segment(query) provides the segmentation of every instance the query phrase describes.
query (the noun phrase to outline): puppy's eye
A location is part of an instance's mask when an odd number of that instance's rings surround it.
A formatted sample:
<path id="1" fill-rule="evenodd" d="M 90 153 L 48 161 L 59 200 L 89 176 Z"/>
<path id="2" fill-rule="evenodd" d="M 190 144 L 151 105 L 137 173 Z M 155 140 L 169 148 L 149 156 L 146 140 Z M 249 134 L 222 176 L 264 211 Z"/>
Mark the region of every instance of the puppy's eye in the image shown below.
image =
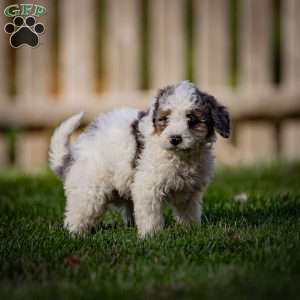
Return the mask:
<path id="1" fill-rule="evenodd" d="M 187 117 L 188 119 L 188 123 L 189 127 L 193 127 L 201 123 L 201 124 L 205 124 L 206 123 L 206 119 L 204 118 L 199 118 L 193 114 L 188 114 Z"/>
<path id="2" fill-rule="evenodd" d="M 188 123 L 190 127 L 192 127 L 198 124 L 199 123 L 199 119 L 194 115 L 193 114 L 189 114 L 187 115 L 188 121 Z"/>
<path id="3" fill-rule="evenodd" d="M 165 116 L 158 118 L 158 121 L 161 122 L 166 122 L 167 121 L 167 117 Z"/>

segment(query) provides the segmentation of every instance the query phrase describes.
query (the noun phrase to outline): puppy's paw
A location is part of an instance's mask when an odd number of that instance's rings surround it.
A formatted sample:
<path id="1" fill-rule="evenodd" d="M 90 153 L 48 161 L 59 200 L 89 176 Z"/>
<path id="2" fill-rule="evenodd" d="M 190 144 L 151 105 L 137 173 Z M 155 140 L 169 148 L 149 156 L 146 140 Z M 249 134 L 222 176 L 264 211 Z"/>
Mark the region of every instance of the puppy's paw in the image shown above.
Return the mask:
<path id="1" fill-rule="evenodd" d="M 149 237 L 151 237 L 161 230 L 162 230 L 163 226 L 164 225 L 159 225 L 154 227 L 140 228 L 138 230 L 138 235 L 140 239 L 145 239 Z"/>
<path id="2" fill-rule="evenodd" d="M 70 233 L 74 235 L 77 235 L 86 233 L 88 230 L 88 226 L 87 228 L 86 224 L 76 223 L 70 222 L 70 220 L 65 219 L 64 224 L 64 228 Z"/>

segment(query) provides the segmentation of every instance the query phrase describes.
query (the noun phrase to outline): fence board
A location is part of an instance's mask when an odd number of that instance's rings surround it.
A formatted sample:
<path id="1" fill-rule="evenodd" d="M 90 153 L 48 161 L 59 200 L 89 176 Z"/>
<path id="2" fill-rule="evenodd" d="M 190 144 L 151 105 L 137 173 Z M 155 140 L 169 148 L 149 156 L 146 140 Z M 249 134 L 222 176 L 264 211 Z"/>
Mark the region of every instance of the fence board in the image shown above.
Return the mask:
<path id="1" fill-rule="evenodd" d="M 272 70 L 271 65 L 272 54 L 271 50 L 272 10 L 271 0 L 242 0 L 241 5 L 240 24 L 241 28 L 240 35 L 240 87 L 245 93 L 252 94 L 253 99 L 249 98 L 249 102 L 244 105 L 251 105 L 255 100 L 254 90 L 256 94 L 263 94 L 267 93 L 271 90 L 272 82 Z M 266 124 L 262 122 L 256 122 L 255 124 L 251 123 L 243 123 L 238 129 L 237 140 L 238 146 L 243 156 L 243 160 L 250 163 L 255 161 L 275 159 L 276 155 L 276 141 L 275 128 L 270 124 Z"/>
<path id="2" fill-rule="evenodd" d="M 151 0 L 149 3 L 149 45 L 150 49 L 149 53 L 150 67 L 150 86 L 156 88 L 175 83 L 185 78 L 186 74 L 185 69 L 185 59 L 186 47 L 184 19 L 186 4 L 186 0 Z"/>
<path id="3" fill-rule="evenodd" d="M 300 79 L 300 40 L 299 36 L 300 20 L 300 0 L 286 0 L 282 1 L 283 15 L 282 27 L 283 35 L 283 41 L 282 45 L 283 53 L 283 83 L 286 88 L 295 89 L 299 89 Z"/>
<path id="4" fill-rule="evenodd" d="M 240 50 L 241 48 L 240 57 L 240 84 L 242 88 L 259 90 L 269 89 L 272 80 L 271 65 L 272 54 L 271 51 L 271 37 L 272 11 L 271 0 L 242 0 L 242 7 L 240 17 L 241 30 L 240 41 Z"/>
<path id="5" fill-rule="evenodd" d="M 281 152 L 282 158 L 289 160 L 299 160 L 300 158 L 300 121 L 298 120 L 289 120 L 282 123 L 280 138 L 281 142 Z"/>
<path id="6" fill-rule="evenodd" d="M 38 22 L 42 22 L 45 27 L 45 33 L 40 38 L 39 45 L 35 48 L 31 48 L 26 46 L 16 49 L 16 66 L 17 70 L 16 75 L 16 92 L 17 94 L 16 101 L 29 107 L 34 112 L 38 102 L 44 103 L 48 98 L 51 87 L 53 61 L 51 56 L 52 52 L 53 32 L 52 28 L 53 14 L 53 2 L 42 0 L 38 2 L 47 7 L 47 14 L 35 20 Z M 19 136 L 16 154 L 16 163 L 19 168 L 37 168 L 45 165 L 46 159 L 44 146 L 49 142 L 44 132 L 40 131 L 33 138 L 31 133 L 24 132 Z"/>
<path id="7" fill-rule="evenodd" d="M 9 90 L 8 86 L 9 82 L 8 83 L 9 66 L 10 68 L 9 61 L 9 35 L 5 33 L 3 29 L 6 23 L 12 21 L 8 18 L 3 16 L 1 16 L 0 21 L 0 29 L 1 27 L 0 35 L 0 69 L 5 71 L 0 72 L 0 96 L 7 95 Z M 6 5 L 4 1 L 1 1 L 0 6 L 1 15 Z M 0 97 L 0 103 L 7 99 L 3 98 L 5 97 Z"/>
<path id="8" fill-rule="evenodd" d="M 241 154 L 241 159 L 246 163 L 250 163 L 262 161 L 268 161 L 276 158 L 276 134 L 274 126 L 270 123 L 265 122 L 261 121 L 262 122 L 244 122 L 238 126 L 237 131 L 237 146 Z"/>
<path id="9" fill-rule="evenodd" d="M 8 156 L 9 150 L 9 146 L 6 135 L 0 132 L 0 168 L 8 166 L 9 162 L 9 158 Z"/>
<path id="10" fill-rule="evenodd" d="M 67 99 L 72 99 L 72 101 L 76 101 L 77 96 L 89 95 L 93 92 L 94 86 L 94 72 L 95 38 L 94 34 L 95 22 L 95 0 L 61 0 L 59 3 L 59 16 L 60 40 L 59 40 L 61 76 L 60 80 L 62 96 L 72 96 Z"/>
<path id="11" fill-rule="evenodd" d="M 42 22 L 45 27 L 45 33 L 40 36 L 39 44 L 36 48 L 32 48 L 25 46 L 16 49 L 16 66 L 17 70 L 16 75 L 16 94 L 22 96 L 19 100 L 32 102 L 32 96 L 49 95 L 51 84 L 53 60 L 51 55 L 52 43 L 53 42 L 52 37 L 53 32 L 52 28 L 53 6 L 51 1 L 42 0 L 38 2 L 48 8 L 47 14 L 36 19 L 36 22 Z M 44 98 L 35 98 L 39 100 Z M 32 2 L 28 1 L 26 2 L 30 3 Z"/>
<path id="12" fill-rule="evenodd" d="M 8 77 L 10 65 L 9 56 L 9 35 L 5 33 L 3 29 L 6 22 L 10 22 L 10 19 L 3 16 L 1 16 L 0 19 L 0 65 L 0 80 L 0 111 L 3 106 L 8 104 L 8 99 L 7 95 L 9 94 L 9 84 Z M 8 164 L 8 143 L 5 135 L 0 132 L 0 167 Z M 0 9 L 1 13 L 2 13 L 6 5 L 5 1 L 0 1 Z"/>
<path id="13" fill-rule="evenodd" d="M 194 69 L 196 81 L 199 85 L 205 89 L 212 89 L 226 86 L 228 84 L 229 58 L 229 19 L 229 1 L 225 0 L 194 0 L 194 30 L 195 48 L 194 55 L 195 67 Z"/>
<path id="14" fill-rule="evenodd" d="M 300 2 L 296 0 L 286 0 L 282 2 L 283 14 L 282 26 L 283 36 L 282 51 L 283 49 L 283 85 L 284 89 L 295 90 L 293 91 L 299 90 L 300 78 L 300 41 L 299 37 L 300 19 Z M 288 120 L 282 123 L 280 136 L 281 154 L 282 158 L 288 160 L 300 159 L 300 120 Z"/>
<path id="15" fill-rule="evenodd" d="M 36 132 L 29 132 L 25 134 L 20 135 L 17 141 L 16 146 L 16 153 L 18 154 L 16 158 L 16 163 L 18 167 L 24 170 L 29 171 L 36 171 L 40 170 L 45 167 L 46 167 L 47 163 L 47 156 L 49 141 L 49 133 L 45 132 L 38 131 Z"/>
<path id="16" fill-rule="evenodd" d="M 230 141 L 219 137 L 216 142 L 215 146 L 215 150 L 216 162 L 219 163 L 231 164 L 235 164 L 240 162 L 242 158 L 241 154 L 238 148 L 233 145 Z"/>
<path id="17" fill-rule="evenodd" d="M 140 84 L 140 59 L 141 55 L 140 38 L 140 0 L 107 0 L 107 14 L 106 18 L 107 22 L 106 26 L 107 28 L 105 44 L 106 46 L 106 53 L 105 66 L 107 81 L 107 88 L 111 91 L 125 91 L 138 89 Z"/>

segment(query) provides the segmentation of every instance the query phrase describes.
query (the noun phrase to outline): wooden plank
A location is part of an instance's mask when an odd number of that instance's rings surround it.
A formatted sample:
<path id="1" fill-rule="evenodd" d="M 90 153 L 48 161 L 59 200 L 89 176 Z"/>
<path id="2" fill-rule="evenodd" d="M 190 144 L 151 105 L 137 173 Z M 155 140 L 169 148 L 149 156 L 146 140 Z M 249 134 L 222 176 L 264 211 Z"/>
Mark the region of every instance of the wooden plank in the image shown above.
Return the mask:
<path id="1" fill-rule="evenodd" d="M 23 46 L 16 50 L 16 103 L 31 110 L 33 114 L 36 113 L 36 109 L 38 105 L 54 105 L 47 102 L 51 87 L 53 61 L 52 51 L 53 33 L 52 27 L 53 21 L 53 2 L 42 0 L 38 3 L 47 7 L 47 14 L 36 19 L 36 22 L 40 22 L 44 24 L 45 28 L 45 33 L 40 35 L 39 44 L 36 48 L 31 48 L 27 46 Z M 45 166 L 45 146 L 49 142 L 43 131 L 33 133 L 24 132 L 20 135 L 16 149 L 16 166 L 22 169 L 36 169 Z"/>
<path id="2" fill-rule="evenodd" d="M 285 88 L 296 90 L 299 89 L 300 79 L 300 40 L 299 36 L 300 20 L 300 0 L 286 0 L 282 2 L 282 23 L 283 41 L 282 45 L 283 73 L 283 84 Z"/>
<path id="3" fill-rule="evenodd" d="M 59 24 L 60 34 L 59 47 L 60 51 L 59 55 L 60 59 L 60 68 L 61 75 L 60 80 L 62 96 L 62 99 L 66 99 L 65 96 L 70 96 L 68 99 L 72 101 L 76 101 L 77 96 L 89 95 L 93 92 L 94 88 L 95 71 L 94 67 L 95 43 L 95 0 L 61 0 L 59 3 Z"/>
<path id="4" fill-rule="evenodd" d="M 10 65 L 9 54 L 9 35 L 5 33 L 3 29 L 6 23 L 11 22 L 11 19 L 3 16 L 0 19 L 0 29 L 1 27 L 0 34 L 0 69 L 2 70 L 0 73 L 0 95 L 3 96 L 7 95 L 9 91 L 8 81 L 8 77 Z M 0 3 L 0 8 L 1 14 L 6 6 L 6 2 L 2 1 Z M 1 97 L 0 98 L 0 105 L 7 98 Z"/>
<path id="5" fill-rule="evenodd" d="M 264 90 L 269 89 L 272 81 L 272 75 L 271 60 L 272 56 L 271 49 L 271 39 L 272 9 L 271 0 L 242 0 L 242 8 L 240 16 L 241 32 L 240 39 L 240 82 L 241 88 L 253 90 Z"/>
<path id="6" fill-rule="evenodd" d="M 263 161 L 269 161 L 274 159 L 277 157 L 276 148 L 276 136 L 275 127 L 270 123 L 265 122 L 261 121 L 262 122 L 244 122 L 237 127 L 237 146 L 239 151 L 241 155 L 241 161 L 245 163 L 251 163 Z"/>
<path id="7" fill-rule="evenodd" d="M 5 134 L 0 133 L 0 170 L 3 167 L 7 167 L 9 164 L 9 145 L 7 137 L 6 138 Z"/>
<path id="8" fill-rule="evenodd" d="M 107 89 L 111 91 L 127 91 L 139 89 L 140 84 L 140 61 L 141 57 L 140 36 L 140 0 L 107 0 L 106 35 L 105 46 L 106 44 L 106 50 L 105 69 L 107 81 Z"/>
<path id="9" fill-rule="evenodd" d="M 186 4 L 186 0 L 153 0 L 149 2 L 149 45 L 150 49 L 149 53 L 150 67 L 150 86 L 155 88 L 170 84 L 173 84 L 185 78 L 186 74 L 185 70 L 186 64 L 185 59 L 186 51 L 185 28 L 184 19 Z"/>
<path id="10" fill-rule="evenodd" d="M 36 19 L 36 22 L 40 22 L 44 24 L 45 28 L 44 34 L 40 34 L 39 43 L 37 47 L 33 48 L 26 46 L 19 47 L 16 51 L 16 93 L 23 97 L 17 98 L 21 101 L 29 101 L 32 105 L 32 96 L 44 96 L 49 94 L 51 86 L 53 59 L 52 52 L 53 32 L 52 28 L 53 8 L 53 3 L 46 0 L 40 0 L 39 4 L 46 6 L 48 10 L 46 14 Z M 42 98 L 34 98 L 37 99 L 44 99 Z"/>
<path id="11" fill-rule="evenodd" d="M 20 168 L 26 171 L 39 171 L 47 166 L 47 157 L 49 141 L 49 133 L 47 132 L 35 131 L 37 132 L 29 132 L 25 134 L 20 135 L 17 141 L 16 148 L 16 153 L 18 154 L 16 158 L 16 165 Z"/>
<path id="12" fill-rule="evenodd" d="M 0 111 L 3 106 L 8 106 L 9 104 L 10 98 L 8 97 L 9 93 L 9 75 L 10 73 L 9 68 L 11 67 L 10 63 L 9 54 L 9 35 L 5 33 L 3 29 L 6 23 L 11 21 L 11 19 L 3 16 L 1 16 L 0 19 L 0 67 Z M 8 149 L 9 148 L 7 139 L 5 135 L 0 132 L 0 168 L 8 165 L 9 162 Z M 5 6 L 6 7 L 7 3 L 1 0 L 0 5 L 0 10 L 2 15 Z"/>
<path id="13" fill-rule="evenodd" d="M 300 158 L 300 120 L 288 120 L 283 122 L 281 126 L 280 140 L 281 148 L 281 158 L 288 160 L 299 160 Z"/>
<path id="14" fill-rule="evenodd" d="M 222 87 L 228 85 L 229 67 L 229 15 L 229 1 L 225 0 L 194 0 L 193 4 L 194 6 L 194 34 L 195 46 L 194 57 L 195 65 L 194 70 L 196 82 L 203 88 L 209 90 Z"/>
<path id="15" fill-rule="evenodd" d="M 242 158 L 241 154 L 238 148 L 233 145 L 230 140 L 224 139 L 220 137 L 218 137 L 216 143 L 214 147 L 215 151 L 216 163 L 219 164 L 231 164 L 229 165 L 236 164 L 240 162 L 241 162 Z"/>

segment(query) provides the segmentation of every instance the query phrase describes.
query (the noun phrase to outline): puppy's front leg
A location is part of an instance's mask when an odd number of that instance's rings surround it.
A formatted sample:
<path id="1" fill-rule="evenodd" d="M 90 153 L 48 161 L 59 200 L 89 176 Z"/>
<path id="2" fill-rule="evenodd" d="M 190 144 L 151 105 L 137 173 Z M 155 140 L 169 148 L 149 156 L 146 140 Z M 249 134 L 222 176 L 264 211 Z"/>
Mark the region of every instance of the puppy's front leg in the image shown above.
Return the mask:
<path id="1" fill-rule="evenodd" d="M 142 184 L 139 185 L 137 180 L 133 185 L 132 191 L 132 195 L 134 203 L 134 209 L 135 219 L 138 231 L 139 236 L 142 238 L 149 234 L 153 234 L 163 228 L 164 222 L 163 217 L 163 213 L 162 200 L 158 197 L 153 189 L 148 189 Z"/>

